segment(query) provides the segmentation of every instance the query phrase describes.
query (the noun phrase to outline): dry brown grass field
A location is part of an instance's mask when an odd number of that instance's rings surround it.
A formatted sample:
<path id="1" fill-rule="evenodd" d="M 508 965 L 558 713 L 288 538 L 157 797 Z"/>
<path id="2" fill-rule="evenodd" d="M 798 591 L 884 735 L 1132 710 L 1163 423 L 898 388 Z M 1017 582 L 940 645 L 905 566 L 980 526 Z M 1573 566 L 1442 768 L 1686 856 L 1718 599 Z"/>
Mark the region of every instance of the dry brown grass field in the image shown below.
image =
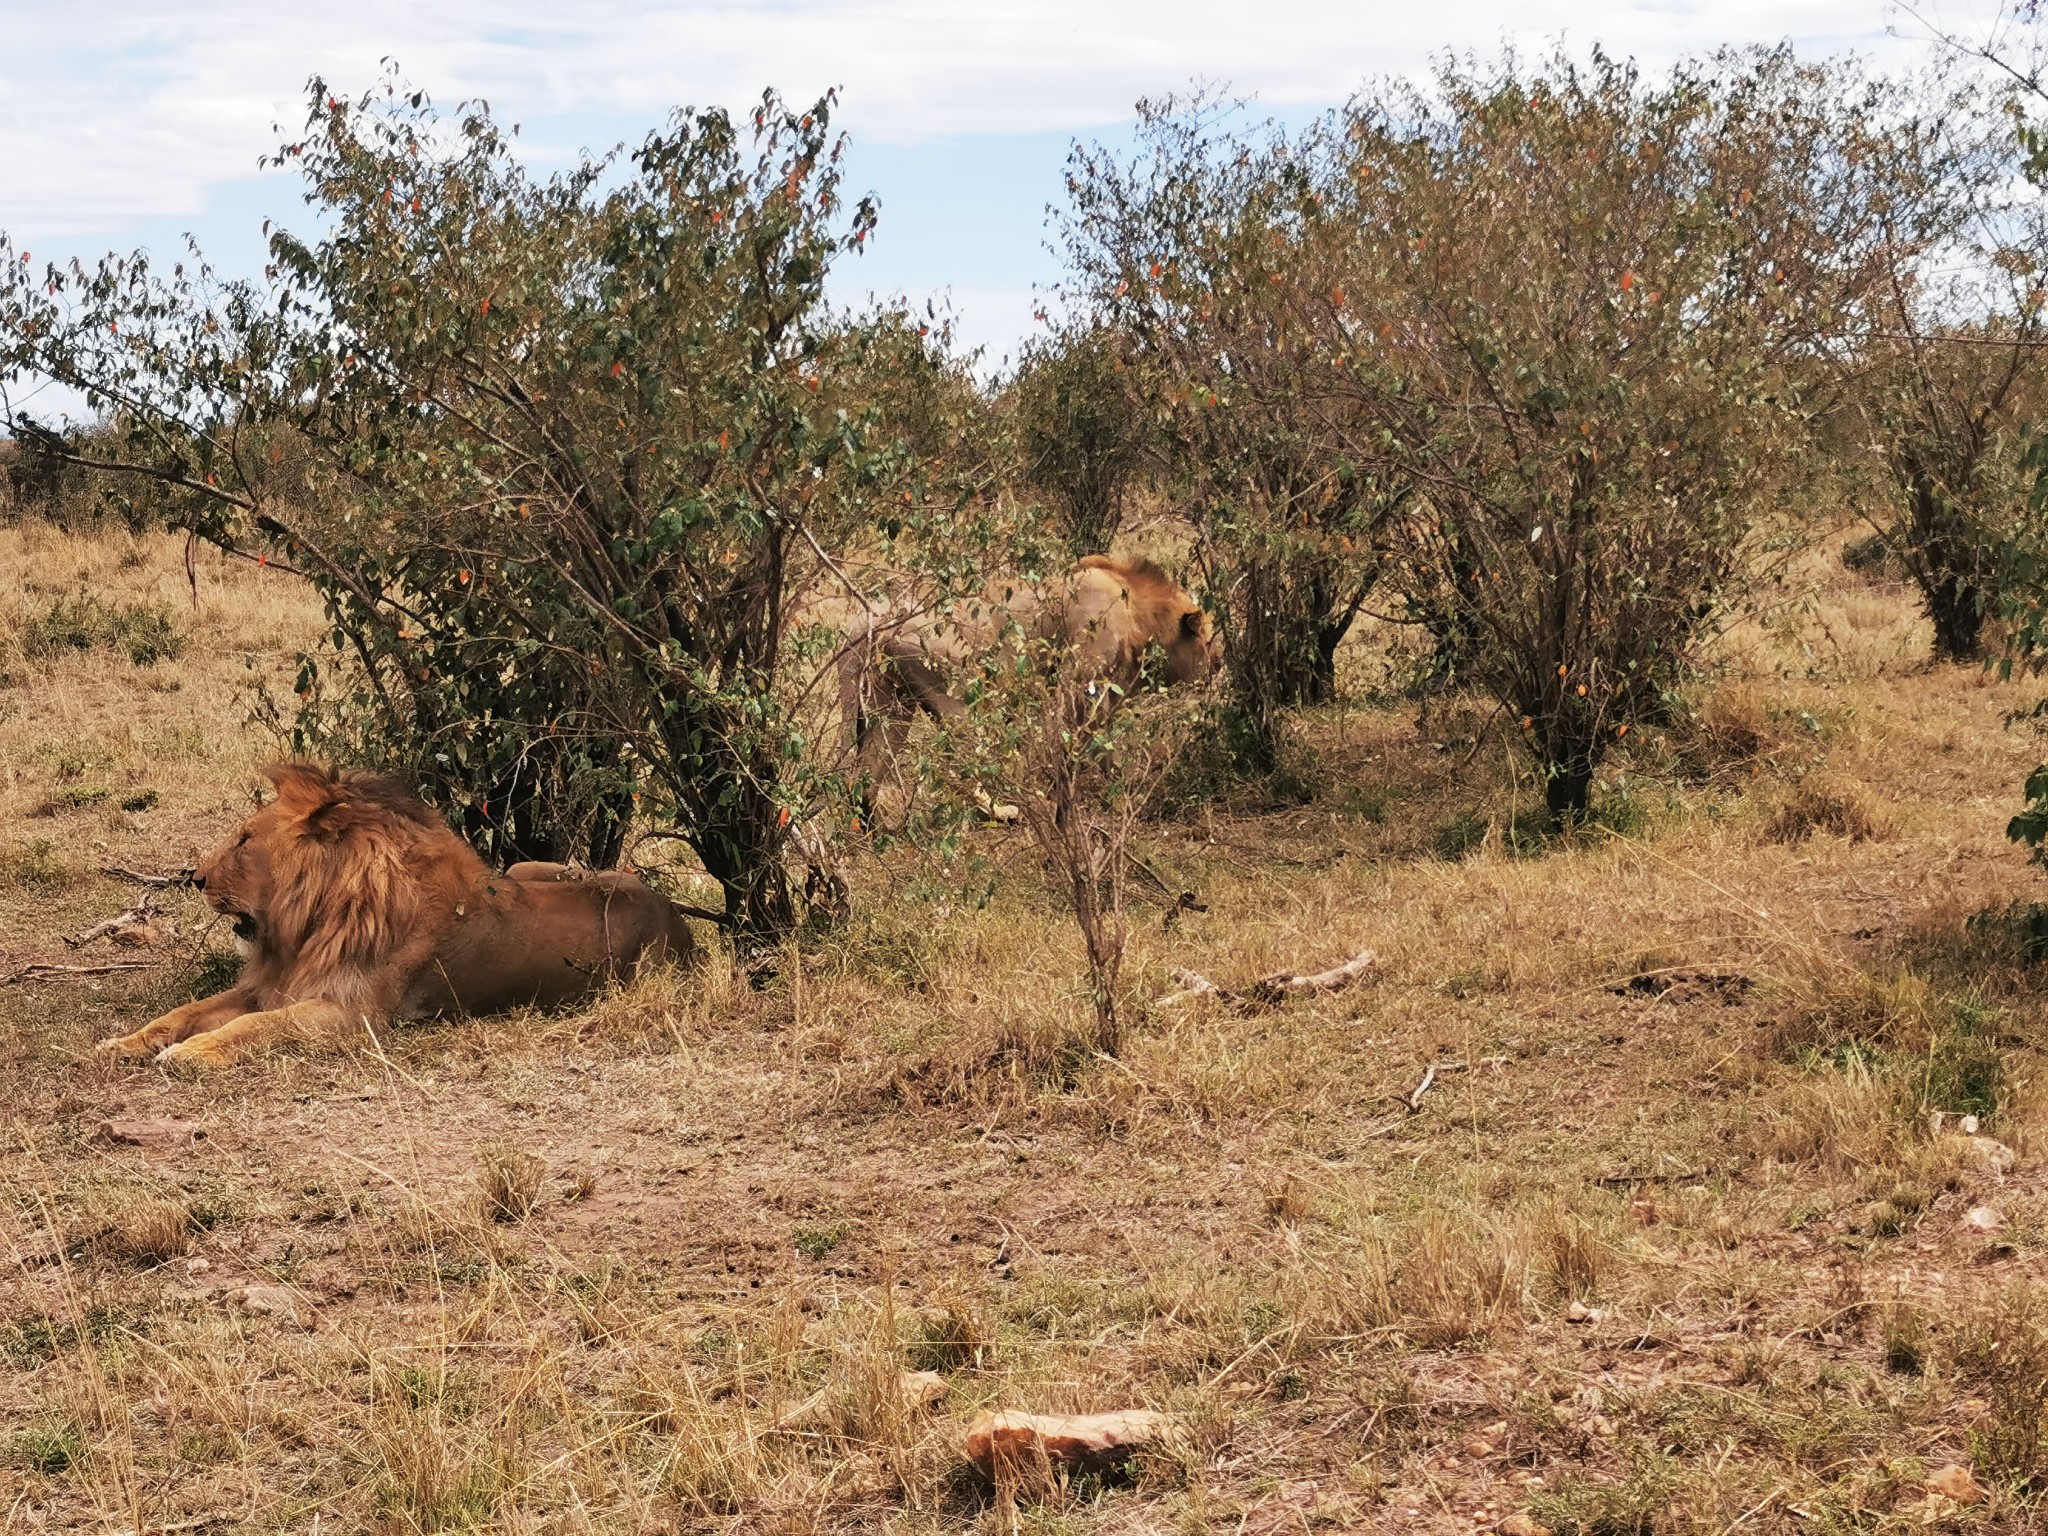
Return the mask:
<path id="1" fill-rule="evenodd" d="M 1354 989 L 1247 1014 L 1205 998 L 1136 1013 L 1119 1058 L 1091 1057 L 1079 944 L 1020 833 L 978 832 L 975 865 L 858 855 L 858 916 L 750 988 L 726 963 L 637 985 L 576 1016 L 518 1015 L 404 1027 L 385 1054 L 283 1055 L 204 1077 L 100 1060 L 92 1046 L 220 979 L 227 942 L 189 891 L 165 898 L 177 936 L 156 950 L 64 944 L 137 894 L 101 866 L 165 870 L 194 859 L 248 810 L 269 741 L 249 723 L 252 684 L 279 685 L 321 616 L 286 576 L 202 555 L 193 597 L 177 540 L 0 528 L 0 1224 L 0 1532 L 1312 1531 L 1361 1529 L 1583 1533 L 2035 1527 L 2048 1461 L 2048 1099 L 2040 1090 L 2042 976 L 2029 968 L 2025 905 L 2048 890 L 2002 833 L 2042 742 L 2006 720 L 2039 690 L 1931 664 L 1908 596 L 1812 556 L 1797 600 L 1721 640 L 1695 722 L 1620 759 L 1593 827 L 1542 838 L 1498 730 L 1473 702 L 1356 704 L 1301 723 L 1303 793 L 1284 804 L 1227 799 L 1147 824 L 1141 854 L 1208 911 L 1133 910 L 1131 975 L 1142 999 L 1170 993 L 1176 966 L 1231 983 L 1375 950 L 1378 969 Z M 964 1426 L 983 1408 L 1165 1410 L 1172 1440 L 1114 1476 L 996 1490 L 962 1460 Z M 146 969 L 25 980 L 24 967 L 127 962 Z M 935 1408 L 903 1400 L 905 1370 L 945 1379 Z M 1354 662 L 1362 696 L 1379 671 L 1369 637 Z"/>

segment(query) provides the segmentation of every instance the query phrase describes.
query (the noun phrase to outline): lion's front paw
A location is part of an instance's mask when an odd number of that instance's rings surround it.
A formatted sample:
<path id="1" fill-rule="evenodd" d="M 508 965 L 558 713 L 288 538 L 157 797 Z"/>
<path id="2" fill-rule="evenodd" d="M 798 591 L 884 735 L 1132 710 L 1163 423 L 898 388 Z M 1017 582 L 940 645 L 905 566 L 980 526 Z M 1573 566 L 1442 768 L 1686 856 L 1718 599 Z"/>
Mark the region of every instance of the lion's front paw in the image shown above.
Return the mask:
<path id="1" fill-rule="evenodd" d="M 151 1038 L 150 1028 L 146 1026 L 127 1035 L 103 1040 L 96 1045 L 95 1053 L 103 1057 L 128 1058 L 142 1058 L 155 1054 L 160 1048 L 157 1040 Z"/>
<path id="2" fill-rule="evenodd" d="M 156 1063 L 161 1066 L 191 1066 L 205 1068 L 223 1067 L 233 1064 L 238 1058 L 238 1053 L 230 1047 L 225 1047 L 208 1034 L 200 1034 L 169 1045 L 156 1054 Z"/>

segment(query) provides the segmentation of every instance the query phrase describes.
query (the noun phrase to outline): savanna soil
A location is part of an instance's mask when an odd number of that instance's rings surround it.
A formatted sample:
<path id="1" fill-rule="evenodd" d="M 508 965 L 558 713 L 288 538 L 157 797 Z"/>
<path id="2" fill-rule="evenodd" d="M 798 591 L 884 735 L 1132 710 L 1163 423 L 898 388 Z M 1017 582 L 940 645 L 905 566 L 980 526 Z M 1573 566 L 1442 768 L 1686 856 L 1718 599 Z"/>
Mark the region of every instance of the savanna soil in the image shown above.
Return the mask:
<path id="1" fill-rule="evenodd" d="M 2038 1081 L 2041 981 L 2025 960 L 2041 879 L 2001 834 L 2041 744 L 2006 718 L 2034 694 L 1973 670 L 1932 667 L 1908 596 L 1814 557 L 1807 600 L 1724 636 L 1695 721 L 1640 743 L 1582 831 L 1546 836 L 1489 711 L 1469 701 L 1362 704 L 1303 722 L 1291 798 L 1200 802 L 1147 825 L 1144 860 L 1208 910 L 1133 909 L 1136 998 L 1171 993 L 1176 966 L 1232 984 L 1376 952 L 1366 982 L 1253 1013 L 1204 998 L 1136 1012 L 1117 1058 L 1094 1056 L 1077 940 L 1036 860 L 998 828 L 951 868 L 904 851 L 853 856 L 859 911 L 847 929 L 792 949 L 758 988 L 729 967 L 651 980 L 573 1016 L 521 1015 L 407 1027 L 382 1055 L 290 1056 L 203 1077 L 100 1060 L 92 1046 L 231 973 L 225 940 L 189 891 L 163 898 L 178 936 L 155 950 L 62 943 L 138 895 L 103 865 L 162 871 L 191 861 L 247 812 L 269 741 L 251 722 L 252 687 L 282 690 L 321 616 L 285 575 L 200 556 L 193 598 L 178 541 L 0 531 L 0 978 L 38 962 L 148 968 L 0 982 L 0 1531 L 1339 1530 L 1661 1531 L 2033 1526 L 2048 1385 L 2048 1148 Z M 989 1488 L 961 1460 L 964 1427 L 985 1408 L 1167 1410 L 1175 1437 L 1125 1470 L 1048 1489 Z M 52 609 L 82 593 L 114 615 L 73 649 Z M 178 655 L 134 661 L 134 613 L 167 616 Z M 938 1371 L 947 1396 L 925 1413 L 897 1390 L 904 1369 Z M 1388 664 L 1372 635 L 1352 661 L 1363 694 Z M 1931 1112 L 1981 1116 L 1975 1140 Z"/>

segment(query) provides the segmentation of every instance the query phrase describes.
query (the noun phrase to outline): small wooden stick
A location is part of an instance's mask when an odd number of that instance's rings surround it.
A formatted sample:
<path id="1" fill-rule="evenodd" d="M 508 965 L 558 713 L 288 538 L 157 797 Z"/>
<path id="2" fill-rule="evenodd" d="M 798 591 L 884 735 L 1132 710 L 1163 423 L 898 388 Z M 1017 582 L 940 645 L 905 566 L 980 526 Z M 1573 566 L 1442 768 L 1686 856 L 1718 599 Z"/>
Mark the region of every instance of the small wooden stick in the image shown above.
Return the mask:
<path id="1" fill-rule="evenodd" d="M 90 976 L 154 968 L 154 962 L 140 961 L 123 961 L 89 966 L 79 966 L 33 963 L 0 977 L 0 983 L 8 984 L 40 980 Z"/>
<path id="2" fill-rule="evenodd" d="M 102 921 L 62 940 L 66 945 L 73 948 L 82 947 L 102 937 L 118 936 L 121 932 L 150 923 L 155 916 L 155 899 L 153 891 L 146 891 L 139 901 L 113 917 Z"/>
<path id="3" fill-rule="evenodd" d="M 188 886 L 196 883 L 197 866 L 185 866 L 172 872 L 161 874 L 150 874 L 115 865 L 100 866 L 100 872 L 114 878 L 126 880 L 154 889 Z"/>
<path id="4" fill-rule="evenodd" d="M 1438 1074 L 1438 1067 L 1433 1062 L 1426 1070 L 1423 1077 L 1416 1087 L 1406 1098 L 1407 1107 L 1411 1114 L 1420 1112 L 1422 1099 L 1434 1084 Z"/>

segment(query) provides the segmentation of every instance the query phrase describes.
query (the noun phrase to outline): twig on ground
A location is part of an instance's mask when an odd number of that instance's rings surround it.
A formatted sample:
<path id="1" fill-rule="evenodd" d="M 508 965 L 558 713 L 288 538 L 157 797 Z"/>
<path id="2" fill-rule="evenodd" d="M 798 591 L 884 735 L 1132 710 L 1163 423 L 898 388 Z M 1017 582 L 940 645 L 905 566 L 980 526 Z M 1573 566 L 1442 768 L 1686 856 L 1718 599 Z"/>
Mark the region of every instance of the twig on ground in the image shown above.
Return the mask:
<path id="1" fill-rule="evenodd" d="M 154 890 L 147 890 L 136 903 L 114 916 L 63 939 L 68 947 L 80 948 L 106 936 L 116 943 L 139 947 L 153 945 L 176 933 L 167 920 L 159 927 Z"/>
<path id="2" fill-rule="evenodd" d="M 155 968 L 155 961 L 121 961 L 97 965 L 79 966 L 38 963 L 32 963 L 0 977 L 0 984 L 11 984 L 39 980 L 84 977 Z"/>
<path id="3" fill-rule="evenodd" d="M 1405 1102 L 1411 1114 L 1420 1112 L 1422 1099 L 1435 1083 L 1438 1075 L 1438 1068 L 1433 1062 L 1426 1070 L 1422 1078 L 1413 1091 L 1407 1095 Z"/>
<path id="4" fill-rule="evenodd" d="M 1616 1187 L 1655 1182 L 1672 1182 L 1707 1177 L 1713 1172 L 1709 1167 L 1658 1172 L 1648 1172 L 1590 1176 L 1588 1181 L 1599 1185 Z"/>
<path id="5" fill-rule="evenodd" d="M 125 880 L 155 889 L 189 886 L 196 884 L 197 871 L 196 866 L 185 866 L 167 873 L 153 874 L 133 870 L 117 865 L 100 866 L 99 872 L 110 877 Z"/>
<path id="6" fill-rule="evenodd" d="M 1173 1005 L 1200 996 L 1229 996 L 1212 981 L 1198 972 L 1176 968 L 1169 973 L 1181 990 L 1159 999 L 1159 1006 Z"/>
<path id="7" fill-rule="evenodd" d="M 1437 1080 L 1445 1074 L 1485 1067 L 1498 1067 L 1509 1059 L 1504 1054 L 1469 1060 L 1434 1061 L 1428 1064 L 1422 1078 L 1413 1090 L 1405 1095 L 1398 1092 L 1389 1093 L 1385 1097 L 1387 1101 L 1399 1103 L 1403 1106 L 1406 1116 L 1420 1113 L 1422 1099 L 1437 1084 Z M 1401 1123 L 1398 1119 L 1389 1125 Z"/>
<path id="8" fill-rule="evenodd" d="M 1236 1008 L 1247 1010 L 1276 1006 L 1294 995 L 1333 992 L 1349 986 L 1373 967 L 1377 958 L 1369 949 L 1340 964 L 1323 971 L 1306 974 L 1278 973 L 1261 979 L 1240 991 L 1224 989 L 1198 972 L 1177 969 L 1169 973 L 1181 989 L 1158 1000 L 1158 1006 L 1174 1005 L 1199 996 L 1214 996 Z"/>

